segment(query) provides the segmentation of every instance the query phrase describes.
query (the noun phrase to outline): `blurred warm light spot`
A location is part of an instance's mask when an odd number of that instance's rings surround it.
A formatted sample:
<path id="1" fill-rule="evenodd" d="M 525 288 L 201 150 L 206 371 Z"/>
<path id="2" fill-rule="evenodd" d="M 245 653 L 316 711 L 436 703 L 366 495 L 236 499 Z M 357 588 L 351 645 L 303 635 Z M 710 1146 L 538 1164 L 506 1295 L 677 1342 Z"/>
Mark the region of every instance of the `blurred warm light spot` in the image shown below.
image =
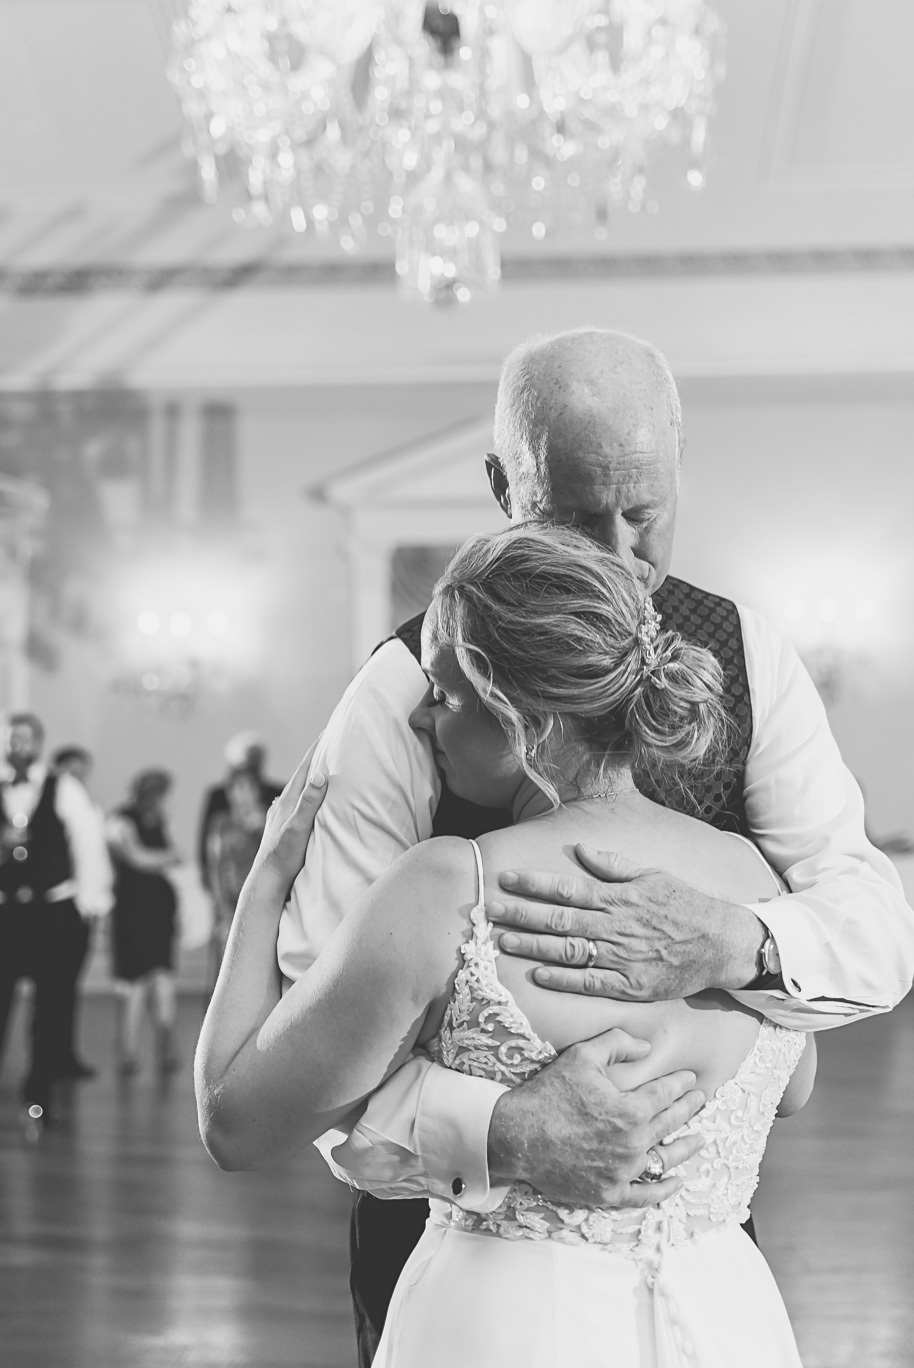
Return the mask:
<path id="1" fill-rule="evenodd" d="M 145 708 L 173 717 L 186 717 L 206 696 L 231 690 L 260 670 L 263 654 L 261 624 L 268 609 L 269 570 L 266 563 L 244 544 L 193 538 L 141 546 L 125 564 L 111 597 L 111 667 L 113 685 L 119 692 L 139 700 Z"/>

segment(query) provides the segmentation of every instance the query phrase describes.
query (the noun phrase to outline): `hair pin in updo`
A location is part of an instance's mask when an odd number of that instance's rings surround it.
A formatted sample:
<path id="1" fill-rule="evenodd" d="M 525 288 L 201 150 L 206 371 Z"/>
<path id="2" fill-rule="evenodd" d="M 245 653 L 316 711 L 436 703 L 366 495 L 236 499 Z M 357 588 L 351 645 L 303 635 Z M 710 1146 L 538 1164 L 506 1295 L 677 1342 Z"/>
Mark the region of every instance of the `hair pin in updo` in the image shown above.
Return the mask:
<path id="1" fill-rule="evenodd" d="M 650 596 L 646 595 L 643 601 L 640 620 L 637 635 L 643 662 L 645 670 L 649 673 L 656 663 L 657 657 L 655 642 L 660 631 L 661 621 L 661 616 L 656 609 Z"/>

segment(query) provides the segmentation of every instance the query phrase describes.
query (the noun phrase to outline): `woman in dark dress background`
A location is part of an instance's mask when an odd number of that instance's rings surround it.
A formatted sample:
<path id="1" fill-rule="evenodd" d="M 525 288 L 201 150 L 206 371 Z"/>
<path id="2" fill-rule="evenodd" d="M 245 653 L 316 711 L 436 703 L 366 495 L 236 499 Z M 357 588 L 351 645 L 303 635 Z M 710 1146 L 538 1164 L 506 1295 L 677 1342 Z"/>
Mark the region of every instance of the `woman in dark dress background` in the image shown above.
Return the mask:
<path id="1" fill-rule="evenodd" d="M 112 945 L 113 971 L 120 999 L 117 1046 L 120 1071 L 127 1074 L 137 1071 L 139 1038 L 147 1006 L 155 1030 L 158 1067 L 169 1072 L 179 1065 L 173 1041 L 176 1009 L 174 963 L 177 899 L 167 871 L 181 862 L 166 824 L 165 801 L 173 783 L 170 775 L 162 770 L 152 769 L 140 772 L 132 782 L 130 803 L 112 813 L 108 820 L 108 840 L 115 869 L 115 900 L 112 918 Z"/>
<path id="2" fill-rule="evenodd" d="M 225 786 L 227 808 L 211 816 L 206 837 L 206 883 L 212 895 L 214 918 L 210 949 L 210 993 L 215 985 L 240 893 L 258 851 L 269 804 L 263 800 L 262 783 L 254 771 L 239 768 L 227 779 Z"/>

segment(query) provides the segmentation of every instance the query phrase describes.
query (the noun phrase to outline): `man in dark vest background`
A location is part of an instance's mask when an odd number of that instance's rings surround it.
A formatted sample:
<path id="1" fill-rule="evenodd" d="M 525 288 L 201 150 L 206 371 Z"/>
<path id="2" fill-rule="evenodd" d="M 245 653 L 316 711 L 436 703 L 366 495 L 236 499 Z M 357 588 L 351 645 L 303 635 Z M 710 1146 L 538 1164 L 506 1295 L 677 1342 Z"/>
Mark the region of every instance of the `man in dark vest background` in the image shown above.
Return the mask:
<path id="1" fill-rule="evenodd" d="M 72 1075 L 72 1029 L 76 983 L 86 944 L 84 920 L 105 915 L 112 903 L 112 875 L 101 824 L 85 788 L 70 774 L 50 771 L 39 762 L 45 733 L 39 719 L 31 713 L 16 713 L 6 720 L 3 767 L 0 773 L 0 1053 L 2 1048 L 15 986 L 20 977 L 33 980 L 35 987 L 31 1032 L 31 1062 L 22 1086 L 22 1098 L 30 1122 L 38 1130 L 50 1121 L 51 1084 L 58 1078 Z"/>
<path id="2" fill-rule="evenodd" d="M 832 1026 L 893 1007 L 910 986 L 914 964 L 914 914 L 906 907 L 894 868 L 865 838 L 860 791 L 842 763 L 816 692 L 790 643 L 756 613 L 669 576 L 682 449 L 680 402 L 669 366 L 653 347 L 621 334 L 588 329 L 526 343 L 507 359 L 500 382 L 488 475 L 495 496 L 509 519 L 549 518 L 582 526 L 631 565 L 668 627 L 712 648 L 724 667 L 734 731 L 728 770 L 708 776 L 694 800 L 703 819 L 752 837 L 793 891 L 775 903 L 746 908 L 712 899 L 657 871 L 638 870 L 599 856 L 578 880 L 521 876 L 489 914 L 514 929 L 501 936 L 501 948 L 548 962 L 535 973 L 547 987 L 647 1000 L 685 996 L 712 987 L 730 991 L 771 1019 L 801 1029 Z M 589 1053 L 575 1047 L 515 1089 L 448 1071 L 416 1055 L 376 1092 L 350 1127 L 318 1142 L 334 1170 L 360 1188 L 352 1229 L 353 1289 L 361 1365 L 370 1364 L 395 1280 L 425 1220 L 425 1193 L 480 1211 L 494 1210 L 511 1182 L 522 1180 L 567 1206 L 643 1205 L 667 1195 L 669 1184 L 640 1182 L 661 1155 L 667 1170 L 683 1159 L 682 1142 L 654 1149 L 701 1107 L 701 1096 L 668 1088 L 658 1111 L 640 1092 L 617 1093 Z M 313 763 L 333 779 L 279 935 L 279 965 L 289 979 L 304 972 L 357 897 L 404 849 L 433 833 L 471 836 L 505 823 L 504 815 L 471 808 L 450 796 L 406 718 L 426 689 L 417 658 L 418 619 L 379 649 L 354 680 L 331 719 Z M 613 1031 L 604 1040 L 608 1063 L 627 1057 L 631 1039 Z M 649 793 L 674 805 L 682 795 Z"/>

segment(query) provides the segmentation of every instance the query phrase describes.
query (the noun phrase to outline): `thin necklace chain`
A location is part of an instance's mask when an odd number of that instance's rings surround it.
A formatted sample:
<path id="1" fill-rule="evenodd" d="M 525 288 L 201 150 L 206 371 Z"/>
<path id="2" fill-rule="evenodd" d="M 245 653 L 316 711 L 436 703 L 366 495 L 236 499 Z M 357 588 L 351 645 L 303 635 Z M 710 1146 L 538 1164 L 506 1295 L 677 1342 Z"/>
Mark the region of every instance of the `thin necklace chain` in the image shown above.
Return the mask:
<path id="1" fill-rule="evenodd" d="M 620 796 L 630 792 L 637 791 L 634 779 L 630 777 L 629 782 L 623 786 L 600 791 L 589 794 L 583 794 L 579 797 L 562 800 L 562 806 L 567 806 L 591 800 L 603 800 Z"/>

